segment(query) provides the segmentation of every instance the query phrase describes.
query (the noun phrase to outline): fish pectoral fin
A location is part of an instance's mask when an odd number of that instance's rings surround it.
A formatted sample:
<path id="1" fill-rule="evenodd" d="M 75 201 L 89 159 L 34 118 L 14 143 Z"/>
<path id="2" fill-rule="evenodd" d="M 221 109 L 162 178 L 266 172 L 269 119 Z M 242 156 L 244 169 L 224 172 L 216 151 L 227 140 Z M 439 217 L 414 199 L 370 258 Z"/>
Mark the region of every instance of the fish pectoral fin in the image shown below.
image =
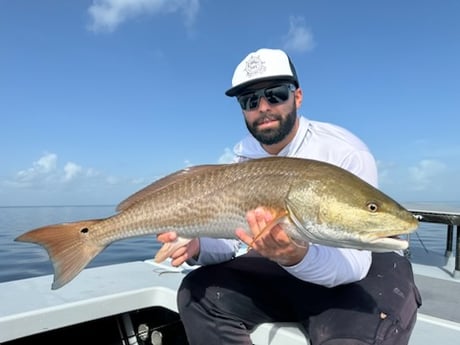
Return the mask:
<path id="1" fill-rule="evenodd" d="M 295 225 L 297 227 L 300 229 L 304 229 L 304 226 L 297 216 L 296 217 L 297 208 L 291 200 L 287 199 L 286 199 L 285 203 L 286 203 L 287 214 L 291 220 Z"/>
<path id="2" fill-rule="evenodd" d="M 286 199 L 286 204 L 287 214 L 294 226 L 297 234 L 300 236 L 295 238 L 294 239 L 291 235 L 291 239 L 298 245 L 302 247 L 306 246 L 307 243 L 311 240 L 309 236 L 310 232 L 304 225 L 296 214 L 298 212 L 297 208 L 291 200 Z"/>
<path id="3" fill-rule="evenodd" d="M 188 238 L 176 237 L 178 238 L 174 241 L 169 242 L 165 242 L 156 254 L 154 260 L 156 263 L 160 263 L 164 261 L 168 258 L 179 248 L 188 244 L 192 239 Z"/>
<path id="4" fill-rule="evenodd" d="M 275 226 L 278 224 L 282 223 L 283 219 L 288 215 L 288 211 L 286 210 L 282 210 L 280 211 L 274 211 L 273 219 L 254 237 L 251 243 L 248 247 L 248 251 L 251 249 L 254 242 L 258 240 L 265 232 L 269 231 Z"/>

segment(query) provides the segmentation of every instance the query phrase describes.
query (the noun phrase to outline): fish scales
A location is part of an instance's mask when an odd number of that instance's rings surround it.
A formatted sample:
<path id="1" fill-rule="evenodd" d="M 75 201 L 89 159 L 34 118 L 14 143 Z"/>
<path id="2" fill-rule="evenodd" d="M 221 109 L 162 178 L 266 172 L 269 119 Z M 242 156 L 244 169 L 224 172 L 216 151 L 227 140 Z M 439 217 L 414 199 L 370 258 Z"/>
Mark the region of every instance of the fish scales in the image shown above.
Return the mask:
<path id="1" fill-rule="evenodd" d="M 188 179 L 179 184 L 174 183 L 159 191 L 153 197 L 142 200 L 124 211 L 97 225 L 95 232 L 107 242 L 126 237 L 127 233 L 133 236 L 137 236 L 174 230 L 184 237 L 208 236 L 233 238 L 236 227 L 242 227 L 246 225 L 245 215 L 247 211 L 261 205 L 278 210 L 285 209 L 284 201 L 289 190 L 289 179 L 297 180 L 304 172 L 286 165 L 280 165 L 280 162 L 267 162 L 261 165 L 247 165 L 240 169 L 233 165 L 215 167 L 211 170 Z"/>
<path id="2" fill-rule="evenodd" d="M 385 194 L 348 171 L 328 163 L 306 159 L 282 157 L 269 157 L 232 164 L 195 166 L 170 174 L 135 193 L 119 204 L 116 214 L 105 219 L 89 220 L 45 226 L 25 233 L 15 240 L 40 244 L 47 250 L 54 267 L 55 277 L 53 288 L 59 288 L 71 280 L 97 255 L 112 242 L 130 237 L 157 234 L 167 231 L 176 231 L 181 238 L 207 237 L 224 238 L 235 238 L 235 228 L 248 228 L 245 216 L 248 211 L 263 206 L 272 212 L 277 223 L 281 224 L 292 239 L 300 243 L 306 241 L 333 246 L 380 251 L 398 250 L 407 247 L 407 242 L 388 237 L 415 231 L 418 224 L 414 216 L 402 206 Z M 168 249 L 165 244 L 161 251 L 163 256 Z"/>

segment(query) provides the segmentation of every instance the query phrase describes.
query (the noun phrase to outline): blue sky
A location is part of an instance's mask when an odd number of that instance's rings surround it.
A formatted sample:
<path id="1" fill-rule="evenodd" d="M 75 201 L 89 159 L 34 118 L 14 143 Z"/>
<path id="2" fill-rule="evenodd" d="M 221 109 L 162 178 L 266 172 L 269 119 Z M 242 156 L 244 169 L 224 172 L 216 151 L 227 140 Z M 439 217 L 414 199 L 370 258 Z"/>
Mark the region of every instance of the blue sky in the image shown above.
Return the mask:
<path id="1" fill-rule="evenodd" d="M 158 178 L 186 166 L 227 161 L 234 144 L 247 133 L 240 110 L 235 100 L 225 96 L 224 92 L 230 85 L 234 68 L 248 53 L 262 47 L 283 48 L 289 53 L 296 67 L 304 93 L 304 101 L 299 113 L 312 119 L 336 123 L 352 131 L 367 143 L 378 162 L 381 189 L 400 202 L 441 201 L 460 201 L 460 0 L 377 1 L 327 1 L 298 0 L 274 1 L 150 0 L 0 1 L 0 205 L 116 204 L 130 194 Z"/>

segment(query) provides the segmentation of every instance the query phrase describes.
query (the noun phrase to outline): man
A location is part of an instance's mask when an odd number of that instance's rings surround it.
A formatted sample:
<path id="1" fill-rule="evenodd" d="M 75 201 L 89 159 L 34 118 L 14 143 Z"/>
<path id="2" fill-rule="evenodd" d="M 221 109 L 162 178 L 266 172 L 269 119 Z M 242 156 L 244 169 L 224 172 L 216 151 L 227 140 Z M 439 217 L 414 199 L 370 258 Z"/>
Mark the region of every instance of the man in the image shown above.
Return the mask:
<path id="1" fill-rule="evenodd" d="M 178 294 L 178 307 L 190 344 L 251 344 L 250 331 L 259 324 L 266 322 L 297 322 L 303 325 L 312 345 L 407 344 L 415 322 L 417 309 L 420 304 L 420 297 L 414 282 L 410 262 L 399 253 L 372 253 L 362 250 L 336 248 L 313 244 L 302 247 L 292 242 L 279 224 L 253 241 L 272 219 L 271 213 L 261 207 L 248 213 L 247 218 L 252 237 L 240 229 L 236 229 L 237 238 L 253 248 L 246 254 L 234 257 L 240 243 L 236 240 L 200 238 L 177 250 L 170 256 L 175 267 L 185 262 L 202 265 L 184 278 Z M 302 103 L 302 93 L 294 66 L 285 51 L 270 49 L 261 49 L 248 55 L 236 68 L 230 88 L 225 95 L 236 97 L 241 107 L 250 135 L 235 146 L 236 161 L 259 158 L 272 155 L 298 157 L 326 161 L 348 170 L 377 187 L 377 171 L 375 161 L 365 144 L 350 132 L 335 125 L 306 119 L 296 114 Z M 170 232 L 159 235 L 158 239 L 163 242 L 176 240 L 176 233 Z"/>

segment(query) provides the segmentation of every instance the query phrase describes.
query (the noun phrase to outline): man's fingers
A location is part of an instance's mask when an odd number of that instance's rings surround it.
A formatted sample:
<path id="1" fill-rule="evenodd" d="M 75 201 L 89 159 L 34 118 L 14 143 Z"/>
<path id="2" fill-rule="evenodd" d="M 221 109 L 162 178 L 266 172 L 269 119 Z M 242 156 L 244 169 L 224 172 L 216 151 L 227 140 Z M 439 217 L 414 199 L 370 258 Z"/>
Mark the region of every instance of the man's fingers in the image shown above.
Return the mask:
<path id="1" fill-rule="evenodd" d="M 249 246 L 253 242 L 253 238 L 249 235 L 248 235 L 244 229 L 239 228 L 239 229 L 236 230 L 236 234 L 239 239 L 247 245 Z"/>
<path id="2" fill-rule="evenodd" d="M 187 259 L 183 257 L 179 257 L 179 258 L 172 259 L 171 261 L 171 265 L 175 267 L 178 267 L 182 265 Z"/>
<path id="3" fill-rule="evenodd" d="M 178 236 L 177 236 L 176 232 L 172 231 L 171 232 L 167 232 L 163 233 L 157 235 L 157 240 L 164 243 L 167 242 L 171 242 L 176 240 Z"/>
<path id="4" fill-rule="evenodd" d="M 273 227 L 270 232 L 273 238 L 277 243 L 287 245 L 291 243 L 291 239 L 286 233 L 282 227 L 283 226 L 277 225 Z"/>
<path id="5" fill-rule="evenodd" d="M 170 257 L 173 259 L 177 259 L 183 256 L 187 253 L 187 247 L 185 246 L 181 246 L 183 247 L 180 247 L 173 252 Z"/>
<path id="6" fill-rule="evenodd" d="M 246 216 L 249 227 L 254 235 L 256 236 L 267 227 L 268 224 L 272 221 L 273 217 L 270 212 L 260 207 L 252 211 L 249 211 Z"/>
<path id="7" fill-rule="evenodd" d="M 253 234 L 253 235 L 257 235 L 259 231 L 259 227 L 257 219 L 254 211 L 249 211 L 246 216 L 249 227 L 249 228 Z"/>

